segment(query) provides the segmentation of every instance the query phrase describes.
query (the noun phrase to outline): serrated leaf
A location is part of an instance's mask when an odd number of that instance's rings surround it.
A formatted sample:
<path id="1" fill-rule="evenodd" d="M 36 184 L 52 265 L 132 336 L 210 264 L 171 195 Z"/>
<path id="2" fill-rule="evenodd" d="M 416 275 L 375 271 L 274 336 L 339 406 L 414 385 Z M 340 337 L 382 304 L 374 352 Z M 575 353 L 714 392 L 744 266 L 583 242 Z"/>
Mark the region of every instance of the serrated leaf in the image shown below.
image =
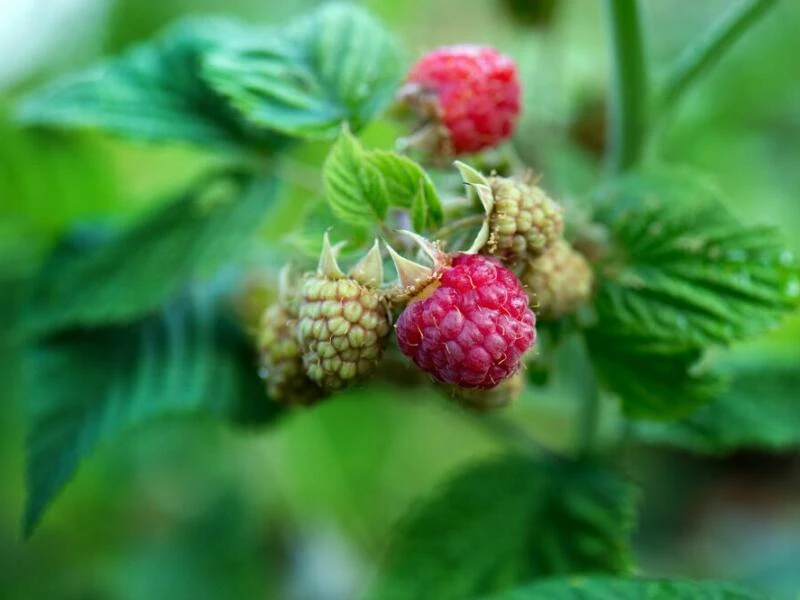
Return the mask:
<path id="1" fill-rule="evenodd" d="M 257 230 L 276 191 L 275 179 L 250 181 L 245 176 L 213 177 L 199 182 L 175 201 L 160 207 L 146 218 L 98 247 L 61 258 L 57 268 L 45 268 L 35 283 L 23 322 L 24 329 L 31 334 L 51 331 L 78 325 L 96 325 L 129 319 L 153 310 L 180 294 L 190 282 L 209 279 L 228 261 L 235 259 Z"/>
<path id="2" fill-rule="evenodd" d="M 415 231 L 420 232 L 429 227 L 441 227 L 444 217 L 440 199 L 430 178 L 421 166 L 410 159 L 392 152 L 380 150 L 368 151 L 367 160 L 378 169 L 385 182 L 385 187 L 388 195 L 387 202 L 390 206 L 397 206 L 411 210 L 412 221 Z"/>
<path id="3" fill-rule="evenodd" d="M 682 170 L 628 175 L 602 192 L 597 202 L 595 218 L 607 227 L 612 235 L 611 251 L 597 267 L 598 281 L 595 299 L 596 325 L 586 333 L 591 353 L 602 382 L 621 397 L 624 414 L 638 418 L 667 419 L 683 416 L 715 397 L 720 388 L 715 375 L 696 369 L 707 347 L 744 338 L 776 324 L 780 317 L 796 306 L 800 286 L 796 263 L 772 229 L 739 224 L 725 208 L 716 190 Z"/>
<path id="4" fill-rule="evenodd" d="M 380 171 L 367 160 L 366 153 L 357 139 L 344 128 L 337 139 L 325 161 L 323 168 L 323 179 L 327 201 L 336 216 L 343 221 L 369 227 L 381 222 L 385 218 L 388 207 L 386 187 Z"/>
<path id="5" fill-rule="evenodd" d="M 737 361 L 714 366 L 716 370 L 727 376 L 730 382 L 726 389 L 717 395 L 712 401 L 684 419 L 671 423 L 636 423 L 634 430 L 636 437 L 646 442 L 666 445 L 704 453 L 723 453 L 744 448 L 751 449 L 784 450 L 800 446 L 800 359 L 749 357 L 746 362 Z"/>
<path id="6" fill-rule="evenodd" d="M 28 401 L 26 405 L 29 413 L 27 484 L 28 489 L 23 528 L 29 535 L 39 522 L 47 506 L 74 474 L 82 460 L 98 445 L 126 431 L 158 418 L 195 414 L 217 415 L 232 420 L 252 417 L 251 408 L 263 405 L 262 420 L 271 420 L 277 413 L 277 405 L 267 400 L 254 366 L 254 358 L 244 338 L 220 313 L 210 295 L 198 293 L 169 306 L 163 312 L 129 324 L 90 330 L 74 330 L 34 343 L 27 355 Z"/>
<path id="7" fill-rule="evenodd" d="M 800 298 L 800 272 L 796 261 L 773 228 L 741 224 L 725 209 L 718 190 L 682 170 L 629 175 L 603 191 L 598 200 L 595 218 L 610 229 L 616 248 L 602 266 L 595 304 L 603 331 L 624 336 L 634 336 L 674 347 L 701 346 L 743 339 L 776 324 L 781 316 L 798 305 Z"/>
<path id="8" fill-rule="evenodd" d="M 338 218 L 347 223 L 355 222 L 361 226 L 370 227 L 382 221 L 386 216 L 389 207 L 398 207 L 410 210 L 414 229 L 420 231 L 429 226 L 440 226 L 443 220 L 443 210 L 436 190 L 426 172 L 414 161 L 389 151 L 364 149 L 358 140 L 344 127 L 326 159 L 323 169 L 323 177 L 328 203 Z"/>
<path id="9" fill-rule="evenodd" d="M 110 59 L 83 72 L 63 77 L 24 98 L 18 109 L 19 118 L 25 123 L 51 126 L 99 129 L 133 139 L 157 142 L 176 141 L 227 150 L 240 150 L 245 147 L 257 147 L 260 152 L 286 144 L 286 139 L 271 132 L 258 132 L 246 123 L 202 79 L 199 74 L 203 55 L 213 49 L 231 42 L 262 35 L 259 31 L 234 21 L 216 18 L 195 18 L 182 21 L 170 27 L 153 40 L 137 45 L 118 57 Z"/>
<path id="10" fill-rule="evenodd" d="M 702 350 L 690 347 L 682 349 L 652 345 L 640 339 L 609 335 L 599 328 L 587 332 L 586 337 L 590 355 L 602 384 L 620 397 L 624 414 L 631 418 L 665 420 L 684 416 L 716 397 L 723 387 L 717 376 L 701 368 Z"/>
<path id="11" fill-rule="evenodd" d="M 734 585 L 722 582 L 654 579 L 628 579 L 605 577 L 572 577 L 541 581 L 482 599 L 485 600 L 649 600 L 767 600 L 764 596 L 746 591 Z"/>
<path id="12" fill-rule="evenodd" d="M 352 5 L 335 3 L 324 6 L 311 15 L 290 23 L 277 34 L 255 43 L 232 49 L 222 49 L 209 55 L 204 64 L 203 75 L 216 90 L 228 98 L 233 106 L 250 122 L 259 127 L 279 131 L 292 136 L 314 138 L 334 136 L 346 121 L 355 131 L 366 124 L 391 101 L 401 75 L 401 59 L 396 41 L 379 23 L 363 10 Z"/>
<path id="13" fill-rule="evenodd" d="M 595 465 L 566 463 L 548 464 L 520 456 L 508 456 L 473 467 L 453 479 L 436 498 L 412 511 L 401 524 L 370 597 L 379 600 L 416 598 L 461 599 L 494 592 L 530 578 L 556 574 L 591 572 L 622 573 L 629 571 L 631 559 L 626 539 L 631 527 L 635 492 L 633 487 L 608 470 Z"/>
<path id="14" fill-rule="evenodd" d="M 427 224 L 428 208 L 424 191 L 420 188 L 413 198 L 410 212 L 413 229 L 418 232 L 422 231 L 426 228 Z"/>

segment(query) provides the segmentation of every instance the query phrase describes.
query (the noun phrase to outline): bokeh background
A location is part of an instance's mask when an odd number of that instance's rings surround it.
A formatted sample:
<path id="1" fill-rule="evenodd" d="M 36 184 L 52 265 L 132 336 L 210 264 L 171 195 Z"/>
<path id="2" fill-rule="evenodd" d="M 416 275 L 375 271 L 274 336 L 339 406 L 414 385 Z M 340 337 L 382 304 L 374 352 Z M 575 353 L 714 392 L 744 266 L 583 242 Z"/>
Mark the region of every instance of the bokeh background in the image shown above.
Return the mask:
<path id="1" fill-rule="evenodd" d="M 410 505 L 470 461 L 504 450 L 502 443 L 435 399 L 396 388 L 373 386 L 346 393 L 335 402 L 289 416 L 277 430 L 241 432 L 210 421 L 173 421 L 136 431 L 98 449 L 53 506 L 30 541 L 22 541 L 19 528 L 24 496 L 24 384 L 11 327 L 22 281 L 58 236 L 77 222 L 127 221 L 185 184 L 216 159 L 195 149 L 138 145 L 99 135 L 20 130 L 10 117 L 17 98 L 40 82 L 146 39 L 172 20 L 188 14 L 229 13 L 254 22 L 280 22 L 320 3 L 301 0 L 0 0 L 0 598 L 13 599 L 285 598 L 295 600 L 351 600 L 368 585 L 395 522 Z M 701 459 L 682 453 L 636 448 L 626 458 L 630 473 L 642 486 L 642 520 L 635 540 L 644 573 L 734 579 L 783 599 L 797 598 L 800 584 L 800 455 L 741 452 L 727 458 Z M 433 45 L 467 41 L 492 43 L 518 60 L 525 80 L 525 114 L 515 146 L 544 173 L 546 185 L 565 196 L 580 196 L 590 188 L 598 170 L 596 153 L 603 140 L 603 96 L 608 76 L 607 40 L 601 3 L 596 0 L 558 0 L 552 21 L 531 25 L 509 11 L 503 0 L 374 0 L 364 3 L 402 38 L 411 59 Z M 659 159 L 703 169 L 728 193 L 732 209 L 747 221 L 779 224 L 794 251 L 800 251 L 800 39 L 800 2 L 783 0 L 689 96 L 651 149 Z M 648 55 L 654 76 L 735 0 L 643 0 Z M 531 388 L 514 411 L 550 446 L 568 448 L 572 443 L 574 405 L 568 369 L 543 389 Z M 302 208 L 318 200 L 315 170 L 326 150 L 322 144 L 297 150 L 290 178 L 262 233 L 273 242 L 295 225 Z M 773 334 L 737 351 L 746 357 L 777 356 L 800 364 L 800 322 L 797 318 Z M 378 124 L 365 133 L 372 144 L 390 146 L 396 130 Z"/>

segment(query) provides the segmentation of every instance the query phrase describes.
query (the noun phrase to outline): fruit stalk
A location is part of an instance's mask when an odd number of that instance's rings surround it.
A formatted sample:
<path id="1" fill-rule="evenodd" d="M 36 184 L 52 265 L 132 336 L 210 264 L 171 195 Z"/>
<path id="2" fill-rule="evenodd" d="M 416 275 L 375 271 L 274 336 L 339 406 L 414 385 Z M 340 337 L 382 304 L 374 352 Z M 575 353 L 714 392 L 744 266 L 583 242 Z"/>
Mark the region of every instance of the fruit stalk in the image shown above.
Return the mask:
<path id="1" fill-rule="evenodd" d="M 614 84 L 609 105 L 608 121 L 610 125 L 609 148 L 607 148 L 608 166 L 611 173 L 619 173 L 633 166 L 640 158 L 643 151 L 648 103 L 648 85 L 640 27 L 640 20 L 637 0 L 605 0 L 610 24 L 614 70 Z"/>

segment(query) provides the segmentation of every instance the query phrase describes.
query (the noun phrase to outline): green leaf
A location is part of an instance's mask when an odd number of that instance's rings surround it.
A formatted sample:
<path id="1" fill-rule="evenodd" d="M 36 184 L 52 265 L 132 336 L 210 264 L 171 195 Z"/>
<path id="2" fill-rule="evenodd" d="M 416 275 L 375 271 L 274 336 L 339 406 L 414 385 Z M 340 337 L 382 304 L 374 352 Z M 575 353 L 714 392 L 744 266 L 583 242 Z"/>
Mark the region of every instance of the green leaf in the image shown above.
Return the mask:
<path id="1" fill-rule="evenodd" d="M 388 105 L 396 90 L 402 72 L 402 62 L 396 41 L 379 23 L 363 10 L 354 6 L 336 3 L 326 5 L 311 15 L 291 23 L 280 31 L 257 42 L 211 53 L 204 63 L 203 76 L 219 92 L 228 98 L 233 106 L 253 125 L 294 136 L 310 138 L 333 137 L 346 121 L 356 131 Z"/>
<path id="2" fill-rule="evenodd" d="M 23 528 L 28 535 L 36 527 L 48 505 L 75 473 L 81 461 L 98 445 L 124 432 L 159 418 L 196 414 L 216 415 L 231 420 L 251 419 L 253 408 L 263 404 L 261 421 L 273 419 L 278 412 L 276 404 L 268 400 L 253 365 L 255 360 L 244 337 L 219 311 L 209 294 L 197 293 L 166 308 L 163 312 L 129 324 L 86 331 L 76 330 L 60 334 L 34 344 L 27 355 L 28 403 L 29 418 L 27 479 L 28 493 Z"/>
<path id="3" fill-rule="evenodd" d="M 323 177 L 327 200 L 337 217 L 348 224 L 354 222 L 362 226 L 370 227 L 383 220 L 389 207 L 398 207 L 410 210 L 414 229 L 420 231 L 430 226 L 439 227 L 443 220 L 443 212 L 440 200 L 433 184 L 426 172 L 414 161 L 389 151 L 364 149 L 358 140 L 344 127 L 326 159 L 323 169 Z"/>
<path id="4" fill-rule="evenodd" d="M 402 522 L 371 597 L 377 599 L 435 598 L 439 600 L 462 599 L 497 591 L 533 577 L 584 572 L 624 573 L 630 570 L 631 558 L 627 540 L 632 524 L 635 492 L 631 485 L 600 466 L 568 463 L 549 464 L 518 456 L 507 456 L 473 467 L 453 479 L 435 499 L 418 507 Z"/>
<path id="5" fill-rule="evenodd" d="M 183 142 L 226 150 L 241 150 L 244 146 L 256 147 L 261 151 L 283 145 L 286 139 L 273 133 L 257 132 L 232 110 L 223 99 L 206 84 L 199 75 L 202 59 L 205 53 L 234 41 L 256 37 L 262 33 L 237 22 L 215 18 L 194 18 L 176 23 L 153 40 L 138 45 L 116 58 L 110 59 L 83 72 L 64 77 L 25 97 L 19 107 L 19 118 L 25 123 L 64 127 L 95 128 L 133 139 L 158 142 L 171 141 Z"/>
<path id="6" fill-rule="evenodd" d="M 326 197 L 335 215 L 344 222 L 349 222 L 368 227 L 375 225 L 385 218 L 388 207 L 386 186 L 380 172 L 367 158 L 367 154 L 357 139 L 344 128 L 333 146 L 323 166 L 323 178 Z"/>
<path id="7" fill-rule="evenodd" d="M 731 342 L 750 336 L 776 324 L 781 316 L 798 305 L 800 297 L 800 273 L 796 262 L 773 228 L 738 223 L 726 209 L 717 190 L 683 171 L 663 171 L 625 177 L 601 193 L 594 218 L 608 227 L 612 234 L 614 249 L 601 268 L 596 303 L 600 327 L 606 332 L 678 348 Z"/>
<path id="8" fill-rule="evenodd" d="M 411 209 L 412 221 L 414 229 L 419 232 L 431 227 L 441 227 L 444 217 L 440 199 L 431 180 L 422 167 L 410 159 L 392 152 L 380 150 L 368 151 L 367 160 L 379 170 L 385 182 L 385 188 L 388 195 L 387 200 L 388 205 Z"/>
<path id="9" fill-rule="evenodd" d="M 702 368 L 700 362 L 703 356 L 702 350 L 695 348 L 660 348 L 640 339 L 608 334 L 600 327 L 586 332 L 586 337 L 590 356 L 602 384 L 620 397 L 624 414 L 632 418 L 666 420 L 684 416 L 715 398 L 723 387 L 716 375 Z"/>
<path id="10" fill-rule="evenodd" d="M 79 217 L 96 217 L 120 208 L 117 203 L 110 161 L 92 140 L 64 135 L 58 132 L 22 129 L 9 121 L 0 109 L 0 193 L 0 250 L 11 242 L 28 247 L 45 245 Z"/>
<path id="11" fill-rule="evenodd" d="M 624 413 L 631 417 L 661 419 L 681 417 L 714 398 L 720 388 L 716 377 L 698 366 L 707 347 L 739 340 L 775 325 L 779 318 L 797 305 L 800 283 L 796 262 L 771 228 L 741 225 L 725 209 L 716 190 L 683 171 L 662 171 L 627 176 L 603 191 L 597 201 L 595 218 L 611 232 L 611 250 L 597 267 L 598 279 L 595 301 L 596 325 L 587 331 L 588 345 L 600 377 L 607 387 L 621 397 Z"/>
<path id="12" fill-rule="evenodd" d="M 783 450 L 800 446 L 800 401 L 797 396 L 800 385 L 800 358 L 758 357 L 747 356 L 746 363 L 739 360 L 715 365 L 715 369 L 730 379 L 730 385 L 709 403 L 684 419 L 671 423 L 637 423 L 634 430 L 637 437 L 645 442 L 662 444 L 704 453 L 722 453 L 744 448 Z"/>
<path id="13" fill-rule="evenodd" d="M 489 597 L 483 600 L 650 600 L 767 600 L 764 596 L 754 594 L 730 584 L 710 581 L 669 580 L 651 579 L 628 579 L 604 577 L 569 577 L 571 578 L 553 579 L 534 583 Z"/>
<path id="14" fill-rule="evenodd" d="M 61 258 L 57 268 L 44 268 L 35 285 L 22 325 L 28 332 L 37 333 L 65 328 L 76 325 L 96 325 L 129 319 L 155 309 L 179 294 L 193 281 L 209 279 L 226 263 L 242 252 L 260 225 L 276 191 L 275 179 L 251 181 L 246 177 L 235 175 L 222 177 L 214 176 L 199 182 L 178 199 L 159 208 L 147 218 L 98 247 Z"/>

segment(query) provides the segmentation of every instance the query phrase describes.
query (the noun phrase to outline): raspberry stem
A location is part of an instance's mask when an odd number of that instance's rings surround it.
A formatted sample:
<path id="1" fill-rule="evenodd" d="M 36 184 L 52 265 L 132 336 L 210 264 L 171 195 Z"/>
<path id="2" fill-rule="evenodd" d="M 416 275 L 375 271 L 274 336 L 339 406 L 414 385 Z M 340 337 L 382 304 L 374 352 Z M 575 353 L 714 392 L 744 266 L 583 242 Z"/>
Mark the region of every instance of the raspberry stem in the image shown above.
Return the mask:
<path id="1" fill-rule="evenodd" d="M 688 90 L 707 70 L 713 66 L 738 39 L 771 8 L 777 5 L 777 0 L 748 0 L 728 10 L 708 31 L 701 35 L 697 41 L 690 45 L 678 59 L 667 77 L 660 95 L 661 111 L 672 110 Z"/>
<path id="2" fill-rule="evenodd" d="M 580 456 L 589 456 L 596 450 L 600 418 L 601 398 L 595 373 L 589 357 L 588 350 L 584 344 L 581 353 L 581 366 L 582 375 L 580 385 L 581 397 L 582 401 L 578 418 L 577 441 L 577 449 Z"/>
<path id="3" fill-rule="evenodd" d="M 609 17 L 612 41 L 614 72 L 614 85 L 609 106 L 610 140 L 609 167 L 612 173 L 618 173 L 626 170 L 638 162 L 643 151 L 648 105 L 648 84 L 641 33 L 638 0 L 605 0 Z"/>
<path id="4" fill-rule="evenodd" d="M 485 414 L 450 403 L 446 405 L 452 410 L 456 411 L 495 437 L 500 439 L 506 443 L 510 444 L 527 453 L 555 462 L 563 460 L 562 456 L 545 447 L 535 440 L 526 429 L 513 421 L 495 414 Z"/>
<path id="5" fill-rule="evenodd" d="M 482 215 L 470 215 L 451 222 L 441 228 L 432 235 L 432 239 L 439 240 L 445 239 L 460 231 L 476 225 L 481 225 L 485 217 Z"/>

